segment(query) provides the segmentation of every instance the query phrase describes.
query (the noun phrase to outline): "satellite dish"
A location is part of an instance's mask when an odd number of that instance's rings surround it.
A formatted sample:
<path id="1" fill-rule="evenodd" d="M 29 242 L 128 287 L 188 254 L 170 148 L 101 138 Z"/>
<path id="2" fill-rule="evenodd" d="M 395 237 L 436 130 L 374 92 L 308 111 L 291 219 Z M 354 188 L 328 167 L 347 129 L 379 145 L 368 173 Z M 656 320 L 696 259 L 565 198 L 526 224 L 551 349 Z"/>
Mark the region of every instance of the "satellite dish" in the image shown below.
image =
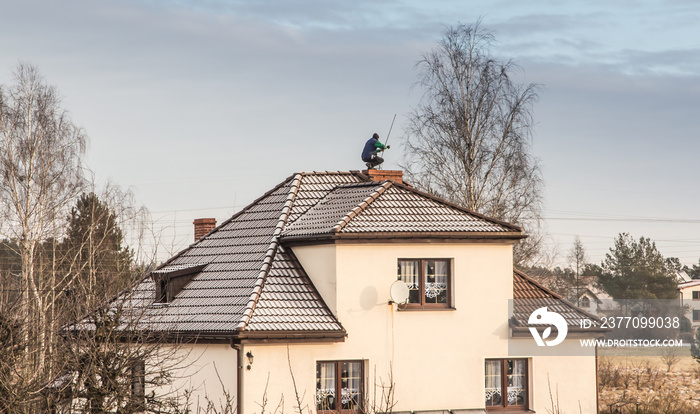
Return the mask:
<path id="1" fill-rule="evenodd" d="M 397 281 L 393 282 L 390 288 L 390 293 L 391 301 L 398 304 L 404 304 L 408 302 L 409 294 L 409 289 L 405 282 L 399 280 L 395 280 Z"/>

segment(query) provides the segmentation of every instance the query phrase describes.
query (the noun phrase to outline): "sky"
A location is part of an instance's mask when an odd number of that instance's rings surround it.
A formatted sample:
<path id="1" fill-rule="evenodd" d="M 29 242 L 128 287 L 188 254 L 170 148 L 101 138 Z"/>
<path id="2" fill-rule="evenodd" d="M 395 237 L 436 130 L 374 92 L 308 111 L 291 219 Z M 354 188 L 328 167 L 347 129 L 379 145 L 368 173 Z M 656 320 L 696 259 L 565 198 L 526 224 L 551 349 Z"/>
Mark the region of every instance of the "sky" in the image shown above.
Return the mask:
<path id="1" fill-rule="evenodd" d="M 110 182 L 132 191 L 137 201 L 150 210 L 159 243 L 158 260 L 163 260 L 193 242 L 192 220 L 201 217 L 214 217 L 221 222 L 296 171 L 364 169 L 359 154 L 364 143 L 375 131 L 385 138 L 396 113 L 385 169 L 400 169 L 407 114 L 420 102 L 415 63 L 435 46 L 446 26 L 481 21 L 482 27 L 492 30 L 497 40 L 491 52 L 502 59 L 512 59 L 520 66 L 519 81 L 543 85 L 534 111 L 533 154 L 540 162 L 544 182 L 546 251 L 556 265 L 565 265 L 575 235 L 580 237 L 590 262 L 600 263 L 620 232 L 652 238 L 665 256 L 677 257 L 686 265 L 697 264 L 700 257 L 700 195 L 696 159 L 700 149 L 700 3 L 688 0 L 619 2 L 534 0 L 525 2 L 491 0 L 447 1 L 358 0 L 351 2 L 320 0 L 287 1 L 173 0 L 0 0 L 0 84 L 12 83 L 12 71 L 19 62 L 34 64 L 63 97 L 63 106 L 90 137 L 87 161 L 100 186 Z"/>

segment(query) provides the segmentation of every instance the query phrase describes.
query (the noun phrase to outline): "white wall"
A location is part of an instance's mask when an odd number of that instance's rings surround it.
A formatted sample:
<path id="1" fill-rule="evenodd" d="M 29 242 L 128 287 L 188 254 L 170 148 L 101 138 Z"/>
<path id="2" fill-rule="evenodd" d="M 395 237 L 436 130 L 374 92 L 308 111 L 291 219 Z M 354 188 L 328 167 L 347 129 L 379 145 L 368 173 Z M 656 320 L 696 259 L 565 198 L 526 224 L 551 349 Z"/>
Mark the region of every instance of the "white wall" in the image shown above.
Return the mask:
<path id="1" fill-rule="evenodd" d="M 163 362 L 167 365 L 176 365 L 181 368 L 173 371 L 174 379 L 173 383 L 155 390 L 160 395 L 176 396 L 180 399 L 180 403 L 184 405 L 184 396 L 186 391 L 190 392 L 190 406 L 193 413 L 197 413 L 196 406 L 206 407 L 207 401 L 211 401 L 218 407 L 226 402 L 224 395 L 224 389 L 235 397 L 237 391 L 236 350 L 227 344 L 185 344 L 183 345 L 165 345 L 160 353 L 168 359 Z M 147 393 L 153 390 L 147 389 Z M 235 399 L 233 407 L 235 409 Z"/>
<path id="2" fill-rule="evenodd" d="M 512 245 L 505 243 L 437 243 L 433 244 L 402 243 L 352 244 L 296 247 L 292 249 L 312 279 L 328 303 L 335 303 L 338 316 L 349 335 L 344 343 L 290 346 L 292 365 L 298 388 L 306 394 L 306 402 L 313 406 L 316 360 L 362 359 L 368 361 L 369 388 L 373 388 L 374 372 L 386 382 L 392 365 L 396 392 L 394 411 L 454 408 L 475 408 L 484 406 L 484 358 L 507 357 L 508 317 L 508 300 L 512 298 Z M 389 305 L 389 287 L 396 279 L 398 258 L 453 258 L 454 310 L 417 311 L 397 310 L 396 305 Z M 255 354 L 254 368 L 245 374 L 245 414 L 260 413 L 259 401 L 269 372 L 268 397 L 284 394 L 285 403 L 290 403 L 289 378 L 285 347 L 268 345 L 246 346 Z M 327 269 L 322 276 L 316 273 L 317 269 Z"/>
<path id="3" fill-rule="evenodd" d="M 534 405 L 530 408 L 538 413 L 556 412 L 551 405 L 557 404 L 562 413 L 596 413 L 596 395 L 597 391 L 596 376 L 596 364 L 594 356 L 538 356 L 531 359 L 530 367 L 533 384 L 531 392 L 531 398 Z"/>
<path id="4" fill-rule="evenodd" d="M 695 286 L 691 286 L 680 289 L 681 297 L 683 301 L 683 304 L 689 306 L 689 312 L 685 316 L 689 319 L 691 323 L 693 328 L 697 329 L 700 325 L 700 321 L 693 321 L 693 310 L 700 310 L 700 300 L 693 300 L 692 293 L 694 291 L 700 291 L 700 285 Z"/>
<path id="5" fill-rule="evenodd" d="M 336 280 L 336 264 L 335 245 L 329 244 L 330 245 L 308 246 L 298 246 L 293 249 L 294 253 L 314 284 L 319 293 L 322 297 L 333 314 L 338 316 L 336 294 L 337 289 Z"/>
<path id="6" fill-rule="evenodd" d="M 345 244 L 297 247 L 292 249 L 349 334 L 345 342 L 306 344 L 245 344 L 243 353 L 251 351 L 255 358 L 251 370 L 244 370 L 243 414 L 270 412 L 281 409 L 288 413 L 295 412 L 297 394 L 302 406 L 315 412 L 316 362 L 327 360 L 366 360 L 365 382 L 370 401 L 383 384 L 388 386 L 392 369 L 395 394 L 393 411 L 484 408 L 484 368 L 486 358 L 508 358 L 508 302 L 512 297 L 512 245 L 505 243 L 409 243 Z M 560 357 L 517 355 L 528 359 L 530 382 L 530 409 L 543 413 L 550 408 L 549 389 L 559 392 L 560 407 L 564 412 L 579 413 L 579 401 L 584 414 L 594 412 L 596 395 L 594 357 Z M 454 310 L 398 310 L 395 304 L 389 306 L 389 288 L 396 279 L 398 258 L 447 258 L 453 260 L 453 278 Z M 226 380 L 235 391 L 235 351 L 227 345 L 198 346 L 194 349 L 201 354 L 195 366 L 200 369 L 191 384 L 212 393 L 216 392 L 218 381 L 213 373 L 214 360 L 221 374 L 220 361 L 227 361 Z"/>

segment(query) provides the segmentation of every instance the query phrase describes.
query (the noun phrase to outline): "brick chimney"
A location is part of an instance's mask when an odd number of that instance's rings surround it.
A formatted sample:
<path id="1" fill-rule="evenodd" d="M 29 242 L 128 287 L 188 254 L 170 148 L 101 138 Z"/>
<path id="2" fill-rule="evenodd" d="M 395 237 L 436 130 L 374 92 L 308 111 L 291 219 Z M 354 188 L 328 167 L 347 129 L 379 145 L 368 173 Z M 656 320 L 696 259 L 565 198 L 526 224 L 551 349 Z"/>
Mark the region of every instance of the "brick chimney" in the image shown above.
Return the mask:
<path id="1" fill-rule="evenodd" d="M 217 223 L 215 218 L 200 218 L 194 220 L 193 225 L 194 223 L 194 241 L 197 241 L 204 236 L 210 232 L 215 228 Z"/>
<path id="2" fill-rule="evenodd" d="M 403 183 L 403 172 L 400 170 L 385 170 L 370 169 L 361 171 L 366 175 L 373 181 L 378 181 L 389 180 L 393 181 L 397 183 Z"/>

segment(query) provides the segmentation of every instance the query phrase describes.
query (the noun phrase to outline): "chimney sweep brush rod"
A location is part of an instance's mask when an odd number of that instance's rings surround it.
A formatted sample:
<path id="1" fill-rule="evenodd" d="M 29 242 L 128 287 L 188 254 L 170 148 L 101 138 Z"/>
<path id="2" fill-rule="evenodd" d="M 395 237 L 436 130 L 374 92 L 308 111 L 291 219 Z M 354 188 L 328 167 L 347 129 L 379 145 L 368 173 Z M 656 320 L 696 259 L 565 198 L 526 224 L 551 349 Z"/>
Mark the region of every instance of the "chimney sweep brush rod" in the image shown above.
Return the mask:
<path id="1" fill-rule="evenodd" d="M 395 121 L 397 115 L 395 114 L 392 121 L 389 131 L 387 135 L 387 137 L 385 141 L 385 145 L 389 144 L 388 143 L 389 138 Z"/>
<path id="2" fill-rule="evenodd" d="M 387 145 L 395 121 L 397 114 L 395 114 L 391 123 L 390 128 L 385 141 L 385 145 Z M 381 151 L 383 157 L 384 150 Z M 381 166 L 380 164 L 380 168 L 384 168 Z"/>

